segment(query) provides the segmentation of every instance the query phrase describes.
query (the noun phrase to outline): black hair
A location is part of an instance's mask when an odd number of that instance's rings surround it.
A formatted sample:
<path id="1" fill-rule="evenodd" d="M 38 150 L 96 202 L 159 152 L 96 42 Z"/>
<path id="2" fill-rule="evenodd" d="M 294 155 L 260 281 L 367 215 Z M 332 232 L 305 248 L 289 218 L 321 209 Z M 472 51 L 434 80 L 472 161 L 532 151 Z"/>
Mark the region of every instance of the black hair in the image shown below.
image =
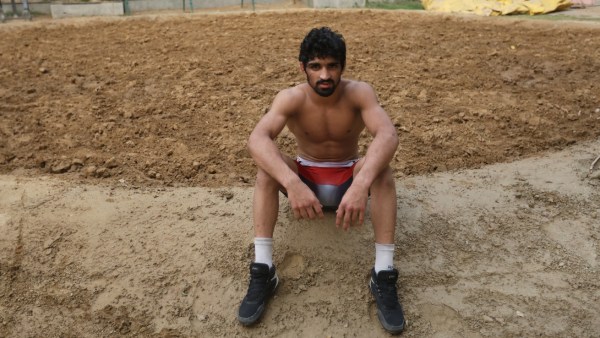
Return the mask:
<path id="1" fill-rule="evenodd" d="M 345 41 L 342 35 L 333 31 L 328 27 L 323 27 L 319 28 L 313 28 L 305 37 L 300 46 L 299 61 L 302 62 L 305 68 L 308 62 L 315 58 L 333 57 L 340 62 L 342 70 L 344 69 L 346 60 L 346 48 Z"/>

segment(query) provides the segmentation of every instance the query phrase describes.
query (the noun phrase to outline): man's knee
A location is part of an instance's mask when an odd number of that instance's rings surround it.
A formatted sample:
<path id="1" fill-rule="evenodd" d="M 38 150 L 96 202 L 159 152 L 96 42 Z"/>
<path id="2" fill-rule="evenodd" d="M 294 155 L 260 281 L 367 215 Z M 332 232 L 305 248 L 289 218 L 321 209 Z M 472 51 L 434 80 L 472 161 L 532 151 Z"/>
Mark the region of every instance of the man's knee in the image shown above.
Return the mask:
<path id="1" fill-rule="evenodd" d="M 259 167 L 257 173 L 256 177 L 256 181 L 255 183 L 257 188 L 272 189 L 278 189 L 279 187 L 279 183 L 271 176 L 265 171 L 260 168 Z"/>
<path id="2" fill-rule="evenodd" d="M 381 188 L 394 188 L 395 190 L 395 182 L 392 168 L 388 165 L 376 178 L 373 184 L 372 188 L 378 187 Z"/>

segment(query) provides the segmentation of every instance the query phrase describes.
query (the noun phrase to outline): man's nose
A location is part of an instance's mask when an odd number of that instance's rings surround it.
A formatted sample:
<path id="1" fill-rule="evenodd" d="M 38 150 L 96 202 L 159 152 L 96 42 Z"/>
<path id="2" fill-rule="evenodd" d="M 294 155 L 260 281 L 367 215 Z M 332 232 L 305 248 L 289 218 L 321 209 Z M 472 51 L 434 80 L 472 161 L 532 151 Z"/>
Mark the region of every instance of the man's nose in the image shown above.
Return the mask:
<path id="1" fill-rule="evenodd" d="M 327 80 L 331 77 L 330 73 L 326 67 L 323 67 L 320 72 L 319 77 L 322 80 Z"/>

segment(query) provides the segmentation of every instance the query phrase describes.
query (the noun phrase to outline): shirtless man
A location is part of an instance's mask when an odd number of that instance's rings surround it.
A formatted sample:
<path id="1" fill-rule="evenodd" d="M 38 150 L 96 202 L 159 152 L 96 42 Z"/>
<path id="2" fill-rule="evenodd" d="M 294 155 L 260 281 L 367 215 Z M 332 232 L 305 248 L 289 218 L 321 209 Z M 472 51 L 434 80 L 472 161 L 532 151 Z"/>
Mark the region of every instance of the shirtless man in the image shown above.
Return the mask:
<path id="1" fill-rule="evenodd" d="M 336 227 L 347 230 L 352 226 L 363 225 L 369 194 L 371 199 L 371 216 L 374 229 L 376 258 L 369 285 L 377 304 L 379 320 L 385 329 L 393 333 L 400 333 L 404 326 L 404 317 L 398 299 L 396 285 L 398 273 L 393 264 L 394 236 L 396 217 L 396 195 L 394 177 L 389 164 L 398 146 L 397 133 L 387 114 L 379 104 L 373 88 L 364 82 L 342 79 L 346 58 L 346 46 L 342 36 L 326 27 L 312 29 L 301 43 L 299 59 L 301 71 L 306 75 L 307 82 L 277 93 L 269 111 L 262 117 L 249 137 L 248 148 L 258 167 L 253 202 L 253 216 L 255 239 L 255 261 L 251 263 L 249 289 L 239 308 L 238 319 L 243 325 L 250 325 L 258 321 L 279 282 L 272 259 L 273 235 L 279 208 L 279 190 L 287 196 L 296 219 L 322 218 L 324 209 L 336 210 Z M 286 125 L 296 138 L 298 154 L 295 160 L 280 152 L 274 140 Z M 363 158 L 359 158 L 358 147 L 359 134 L 366 128 L 374 138 Z"/>

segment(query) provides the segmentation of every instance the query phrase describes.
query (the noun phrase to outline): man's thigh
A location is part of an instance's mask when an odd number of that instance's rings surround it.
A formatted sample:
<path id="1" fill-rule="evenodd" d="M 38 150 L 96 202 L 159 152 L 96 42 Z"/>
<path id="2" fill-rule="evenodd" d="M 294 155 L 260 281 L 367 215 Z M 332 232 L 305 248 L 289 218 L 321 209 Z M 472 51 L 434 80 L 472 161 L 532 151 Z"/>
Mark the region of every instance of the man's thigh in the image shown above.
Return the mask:
<path id="1" fill-rule="evenodd" d="M 282 153 L 280 154 L 285 163 L 297 174 L 298 174 L 298 170 L 297 165 L 294 159 L 285 154 Z"/>
<path id="2" fill-rule="evenodd" d="M 280 155 L 281 157 L 291 170 L 293 170 L 297 175 L 298 173 L 298 168 L 296 163 L 294 159 L 293 159 L 287 155 L 282 153 L 280 153 Z M 287 193 L 284 187 L 280 185 L 279 191 L 280 190 L 286 197 L 287 195 Z"/>
<path id="3" fill-rule="evenodd" d="M 354 178 L 357 175 L 362 168 L 363 164 L 364 166 L 365 159 L 366 158 L 362 157 L 356 163 L 354 167 L 353 174 Z"/>

